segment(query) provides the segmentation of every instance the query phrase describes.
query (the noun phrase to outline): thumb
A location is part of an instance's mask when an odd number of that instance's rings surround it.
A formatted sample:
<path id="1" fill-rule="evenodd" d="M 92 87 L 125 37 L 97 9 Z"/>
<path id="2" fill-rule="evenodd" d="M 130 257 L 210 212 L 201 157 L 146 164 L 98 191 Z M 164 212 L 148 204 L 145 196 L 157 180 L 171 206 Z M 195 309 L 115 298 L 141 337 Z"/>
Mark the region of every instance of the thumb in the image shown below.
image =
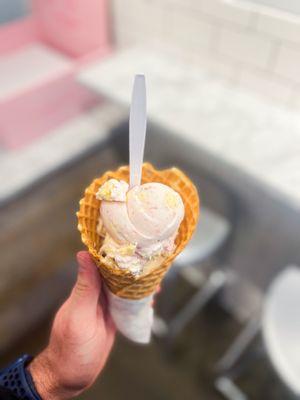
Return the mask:
<path id="1" fill-rule="evenodd" d="M 90 255 L 87 251 L 82 251 L 77 253 L 78 269 L 77 281 L 72 291 L 71 296 L 71 302 L 75 304 L 77 308 L 80 306 L 87 307 L 95 307 L 95 311 L 96 310 L 101 290 L 101 280 L 99 272 L 95 264 Z"/>

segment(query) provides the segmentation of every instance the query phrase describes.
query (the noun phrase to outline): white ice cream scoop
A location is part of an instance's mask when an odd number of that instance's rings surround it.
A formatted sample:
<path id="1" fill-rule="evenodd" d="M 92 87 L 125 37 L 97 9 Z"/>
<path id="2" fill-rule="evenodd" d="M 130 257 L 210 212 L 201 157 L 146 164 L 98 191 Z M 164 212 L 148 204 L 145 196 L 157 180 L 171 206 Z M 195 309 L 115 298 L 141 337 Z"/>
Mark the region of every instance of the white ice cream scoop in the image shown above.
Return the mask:
<path id="1" fill-rule="evenodd" d="M 172 237 L 177 231 L 184 216 L 184 206 L 180 195 L 170 187 L 160 183 L 153 182 L 138 186 L 133 188 L 127 192 L 126 202 L 116 201 L 101 201 L 100 213 L 105 229 L 116 242 L 122 244 L 129 243 L 133 243 L 140 247 L 151 245 Z"/>

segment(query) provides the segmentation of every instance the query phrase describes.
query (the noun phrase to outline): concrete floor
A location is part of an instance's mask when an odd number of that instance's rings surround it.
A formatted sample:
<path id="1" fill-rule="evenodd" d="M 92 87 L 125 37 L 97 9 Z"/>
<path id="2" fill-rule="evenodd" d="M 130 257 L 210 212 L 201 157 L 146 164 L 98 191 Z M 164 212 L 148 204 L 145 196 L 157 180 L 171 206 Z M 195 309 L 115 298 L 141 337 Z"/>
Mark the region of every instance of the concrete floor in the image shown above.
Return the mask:
<path id="1" fill-rule="evenodd" d="M 114 400 L 125 399 L 138 400 L 181 400 L 185 398 L 191 400 L 221 400 L 222 398 L 215 390 L 213 385 L 215 377 L 214 366 L 215 362 L 238 332 L 241 327 L 216 302 L 209 305 L 186 329 L 174 344 L 173 348 L 167 351 L 163 342 L 155 339 L 146 347 L 134 345 L 121 337 L 117 338 L 116 344 L 106 368 L 94 386 L 87 392 L 78 398 L 84 400 L 107 399 Z M 258 344 L 254 344 L 253 348 L 250 353 L 253 359 L 237 380 L 240 387 L 249 395 L 249 399 L 258 400 L 287 400 L 291 398 L 287 391 L 280 383 L 265 356 L 257 355 Z M 35 354 L 46 345 L 52 317 L 48 316 L 33 332 L 25 337 L 2 357 L 0 364 L 4 364 L 18 355 L 25 352 Z M 176 296 L 177 302 L 172 312 L 183 299 L 191 294 L 188 288 L 183 288 L 184 284 L 180 281 Z M 157 308 L 163 310 L 166 298 L 175 294 L 164 290 L 157 302 Z"/>

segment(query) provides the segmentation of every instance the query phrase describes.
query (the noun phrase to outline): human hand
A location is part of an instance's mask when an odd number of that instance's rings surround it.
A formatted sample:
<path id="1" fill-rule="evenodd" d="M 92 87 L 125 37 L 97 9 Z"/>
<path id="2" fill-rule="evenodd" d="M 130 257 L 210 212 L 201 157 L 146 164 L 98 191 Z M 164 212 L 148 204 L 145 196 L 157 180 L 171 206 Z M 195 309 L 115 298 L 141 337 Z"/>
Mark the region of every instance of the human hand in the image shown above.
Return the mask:
<path id="1" fill-rule="evenodd" d="M 37 391 L 43 400 L 62 400 L 69 399 L 79 394 L 92 385 L 104 366 L 113 344 L 115 335 L 115 328 L 107 309 L 106 299 L 102 290 L 101 277 L 88 252 L 81 251 L 77 255 L 79 266 L 77 281 L 69 297 L 58 311 L 55 317 L 51 332 L 49 343 L 45 350 L 36 357 L 28 367 L 34 382 Z"/>

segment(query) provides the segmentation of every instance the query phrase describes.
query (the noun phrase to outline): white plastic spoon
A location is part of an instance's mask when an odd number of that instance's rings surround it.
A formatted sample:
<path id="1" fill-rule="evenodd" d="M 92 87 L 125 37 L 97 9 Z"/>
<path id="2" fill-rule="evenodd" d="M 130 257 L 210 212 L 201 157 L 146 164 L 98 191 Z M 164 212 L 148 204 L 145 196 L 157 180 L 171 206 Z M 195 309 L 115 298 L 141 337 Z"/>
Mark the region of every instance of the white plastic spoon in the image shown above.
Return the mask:
<path id="1" fill-rule="evenodd" d="M 130 111 L 129 130 L 129 152 L 130 174 L 130 188 L 141 184 L 142 170 L 145 143 L 146 129 L 147 118 L 146 113 L 146 93 L 145 76 L 140 74 L 135 76 L 132 95 Z"/>

